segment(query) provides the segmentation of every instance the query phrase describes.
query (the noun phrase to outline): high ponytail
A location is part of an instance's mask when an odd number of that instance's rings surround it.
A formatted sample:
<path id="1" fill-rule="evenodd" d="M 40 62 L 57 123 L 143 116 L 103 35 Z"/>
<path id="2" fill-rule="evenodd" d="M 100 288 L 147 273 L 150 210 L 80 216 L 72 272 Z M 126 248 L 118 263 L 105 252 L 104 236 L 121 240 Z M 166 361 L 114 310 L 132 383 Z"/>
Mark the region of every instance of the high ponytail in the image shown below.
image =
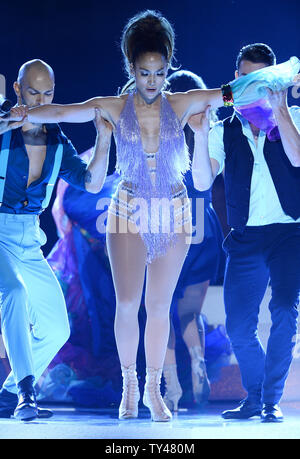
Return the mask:
<path id="1" fill-rule="evenodd" d="M 129 80 L 122 90 L 122 93 L 126 92 L 135 86 L 135 82 L 131 75 L 130 68 L 130 64 L 134 65 L 137 59 L 143 54 L 147 52 L 156 52 L 163 55 L 171 68 L 174 57 L 175 34 L 170 22 L 157 11 L 147 10 L 138 14 L 129 20 L 123 31 L 121 42 L 121 49 L 124 57 L 125 69 L 128 75 Z"/>

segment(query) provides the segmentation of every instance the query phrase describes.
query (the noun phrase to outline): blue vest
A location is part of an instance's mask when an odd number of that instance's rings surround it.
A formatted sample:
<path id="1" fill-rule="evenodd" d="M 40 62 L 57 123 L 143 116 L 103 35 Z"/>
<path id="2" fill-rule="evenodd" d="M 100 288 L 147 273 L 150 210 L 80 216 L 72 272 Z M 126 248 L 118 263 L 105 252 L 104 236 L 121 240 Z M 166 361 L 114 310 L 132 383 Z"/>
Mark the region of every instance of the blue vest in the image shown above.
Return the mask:
<path id="1" fill-rule="evenodd" d="M 233 228 L 242 231 L 247 223 L 249 215 L 250 192 L 252 172 L 253 170 L 254 158 L 246 136 L 243 133 L 241 124 L 236 115 L 231 122 L 231 117 L 224 120 L 224 134 L 223 138 L 226 157 L 225 162 L 225 178 L 224 176 L 228 225 Z M 281 205 L 284 212 L 296 221 L 300 216 L 300 168 L 292 166 L 283 148 L 281 140 L 270 142 L 266 136 L 264 148 L 264 155 Z"/>

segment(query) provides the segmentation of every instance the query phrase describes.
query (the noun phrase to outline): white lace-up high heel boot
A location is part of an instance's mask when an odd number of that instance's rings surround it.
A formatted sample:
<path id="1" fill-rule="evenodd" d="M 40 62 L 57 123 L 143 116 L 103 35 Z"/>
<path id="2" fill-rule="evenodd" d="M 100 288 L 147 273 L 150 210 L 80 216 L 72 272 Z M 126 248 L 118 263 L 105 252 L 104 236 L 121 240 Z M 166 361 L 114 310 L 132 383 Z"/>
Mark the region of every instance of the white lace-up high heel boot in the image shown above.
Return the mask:
<path id="1" fill-rule="evenodd" d="M 208 399 L 210 394 L 210 384 L 207 375 L 205 361 L 200 346 L 195 346 L 188 349 L 191 357 L 192 381 L 193 391 L 195 402 L 199 404 L 205 403 Z"/>
<path id="2" fill-rule="evenodd" d="M 128 367 L 121 366 L 123 381 L 123 387 L 122 398 L 121 403 L 119 409 L 119 419 L 124 419 L 137 418 L 138 414 L 138 404 L 140 399 L 140 395 L 137 376 L 136 369 L 136 364 L 133 364 Z"/>
<path id="3" fill-rule="evenodd" d="M 160 390 L 160 384 L 162 373 L 162 369 L 146 368 L 146 380 L 143 399 L 143 402 L 146 407 L 148 407 L 151 413 L 151 419 L 156 422 L 167 422 L 172 419 L 172 415 L 170 411 L 164 402 Z"/>
<path id="4" fill-rule="evenodd" d="M 163 370 L 163 375 L 165 380 L 165 384 L 166 390 L 163 399 L 168 408 L 172 411 L 178 411 L 178 403 L 183 394 L 182 389 L 178 378 L 177 371 L 177 364 L 167 364 L 169 365 L 164 365 Z"/>

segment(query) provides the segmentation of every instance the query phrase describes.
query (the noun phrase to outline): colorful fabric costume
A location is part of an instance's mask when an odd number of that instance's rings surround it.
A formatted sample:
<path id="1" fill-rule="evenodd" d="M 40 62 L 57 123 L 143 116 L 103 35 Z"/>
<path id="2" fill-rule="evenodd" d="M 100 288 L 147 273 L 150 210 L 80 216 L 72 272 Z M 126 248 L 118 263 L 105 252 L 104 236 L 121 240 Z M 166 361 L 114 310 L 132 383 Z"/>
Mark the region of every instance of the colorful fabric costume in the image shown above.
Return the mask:
<path id="1" fill-rule="evenodd" d="M 135 222 L 147 249 L 147 263 L 151 263 L 154 259 L 165 254 L 169 246 L 176 244 L 176 232 L 184 225 L 191 220 L 190 208 L 186 189 L 183 183 L 183 175 L 189 168 L 190 163 L 183 130 L 179 120 L 168 101 L 166 95 L 162 92 L 161 99 L 160 126 L 160 142 L 158 151 L 154 154 L 148 154 L 144 151 L 138 122 L 134 105 L 134 92 L 130 92 L 116 128 L 117 163 L 116 170 L 120 173 L 122 180 L 114 196 L 109 212 L 116 216 Z M 151 163 L 155 158 L 155 164 Z"/>

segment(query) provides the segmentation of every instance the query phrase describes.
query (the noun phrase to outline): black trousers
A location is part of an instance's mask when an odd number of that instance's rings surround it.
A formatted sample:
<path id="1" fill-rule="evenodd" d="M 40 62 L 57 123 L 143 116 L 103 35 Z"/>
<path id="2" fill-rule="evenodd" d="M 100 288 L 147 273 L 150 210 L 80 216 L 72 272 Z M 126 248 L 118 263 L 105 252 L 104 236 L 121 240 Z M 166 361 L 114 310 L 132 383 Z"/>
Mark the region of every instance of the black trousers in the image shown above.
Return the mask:
<path id="1" fill-rule="evenodd" d="M 292 359 L 292 355 L 297 335 L 297 320 L 300 289 L 300 224 L 296 223 L 289 224 L 274 224 L 257 227 L 246 227 L 243 232 L 232 230 L 224 241 L 223 246 L 227 256 L 224 284 L 224 298 L 226 313 L 226 329 L 240 367 L 243 386 L 247 390 L 249 399 L 266 403 L 278 403 L 282 395 Z M 259 308 L 270 279 L 272 295 L 269 307 L 271 314 L 272 325 L 266 351 L 262 347 L 257 332 Z"/>

